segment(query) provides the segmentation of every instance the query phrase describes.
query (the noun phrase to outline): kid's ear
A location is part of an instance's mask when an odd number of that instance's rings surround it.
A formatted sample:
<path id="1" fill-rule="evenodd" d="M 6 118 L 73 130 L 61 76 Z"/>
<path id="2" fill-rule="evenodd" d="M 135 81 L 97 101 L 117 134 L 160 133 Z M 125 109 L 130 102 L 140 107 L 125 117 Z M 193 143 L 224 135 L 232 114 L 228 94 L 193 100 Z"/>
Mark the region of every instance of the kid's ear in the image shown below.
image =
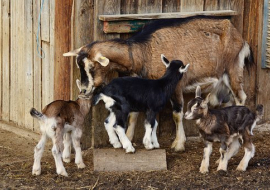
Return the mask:
<path id="1" fill-rule="evenodd" d="M 161 59 L 163 63 L 166 67 L 166 68 L 169 67 L 170 63 L 168 59 L 163 55 L 165 54 L 161 54 Z"/>
<path id="2" fill-rule="evenodd" d="M 197 86 L 195 94 L 195 98 L 200 97 L 201 97 L 201 90 L 200 86 Z"/>
<path id="3" fill-rule="evenodd" d="M 210 93 L 209 93 L 206 98 L 206 99 L 202 101 L 201 106 L 203 108 L 209 107 L 208 106 L 208 105 L 210 97 Z"/>

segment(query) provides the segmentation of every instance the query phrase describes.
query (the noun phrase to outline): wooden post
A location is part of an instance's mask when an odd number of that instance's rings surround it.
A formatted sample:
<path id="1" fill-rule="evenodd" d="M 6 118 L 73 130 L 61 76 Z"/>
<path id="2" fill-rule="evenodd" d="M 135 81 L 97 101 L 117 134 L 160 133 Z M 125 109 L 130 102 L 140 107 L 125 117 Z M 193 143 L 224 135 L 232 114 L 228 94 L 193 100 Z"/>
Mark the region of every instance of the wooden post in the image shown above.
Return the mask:
<path id="1" fill-rule="evenodd" d="M 54 41 L 55 45 L 55 56 L 54 83 L 54 99 L 59 99 L 70 100 L 70 90 L 71 66 L 69 63 L 69 57 L 63 57 L 63 53 L 70 51 L 71 37 L 71 20 L 72 4 L 73 0 L 60 1 L 62 0 L 56 0 L 55 3 L 55 37 Z"/>
<path id="2" fill-rule="evenodd" d="M 93 33 L 94 27 L 93 23 L 94 7 L 94 0 L 75 0 L 77 1 L 73 1 L 72 28 L 72 34 L 71 38 L 72 42 L 72 47 L 71 45 L 70 50 L 78 48 L 93 41 Z M 91 142 L 92 144 L 91 137 L 92 136 L 91 129 L 91 113 L 90 113 L 86 116 L 85 121 L 83 127 L 82 140 L 81 138 L 82 149 L 85 149 L 91 147 Z M 70 61 L 72 71 L 71 80 L 71 96 L 73 100 L 77 99 L 79 91 L 77 86 L 76 83 L 76 79 L 80 79 L 80 72 L 75 62 L 75 58 L 71 58 L 71 63 Z"/>

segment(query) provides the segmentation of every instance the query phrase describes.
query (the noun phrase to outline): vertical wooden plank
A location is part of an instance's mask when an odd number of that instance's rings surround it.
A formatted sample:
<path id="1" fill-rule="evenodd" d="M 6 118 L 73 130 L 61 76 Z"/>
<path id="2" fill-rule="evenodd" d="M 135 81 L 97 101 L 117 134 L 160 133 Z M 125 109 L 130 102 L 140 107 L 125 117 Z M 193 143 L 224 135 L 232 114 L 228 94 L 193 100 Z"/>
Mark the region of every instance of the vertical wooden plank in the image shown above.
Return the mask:
<path id="1" fill-rule="evenodd" d="M 17 53 L 16 51 L 17 57 L 18 67 L 17 69 L 18 71 L 16 87 L 17 85 L 17 92 L 15 100 L 16 100 L 16 106 L 18 106 L 17 119 L 17 121 L 18 125 L 23 127 L 25 122 L 25 112 L 24 108 L 25 104 L 25 73 L 24 56 L 25 50 L 23 49 L 25 41 L 23 40 L 25 39 L 24 32 L 25 21 L 24 16 L 24 1 L 18 1 L 17 4 L 17 13 L 16 11 L 17 17 L 17 25 L 18 29 L 16 34 L 18 37 L 17 44 Z"/>
<path id="2" fill-rule="evenodd" d="M 205 0 L 204 5 L 204 10 L 207 11 L 218 10 L 219 8 L 219 0 Z"/>
<path id="3" fill-rule="evenodd" d="M 256 86 L 255 93 L 252 89 L 251 93 L 256 94 L 256 104 L 264 104 L 264 119 L 270 121 L 270 107 L 267 105 L 270 105 L 270 100 L 269 96 L 270 92 L 270 86 L 269 82 L 270 80 L 269 69 L 262 69 L 261 66 L 262 56 L 261 58 L 262 52 L 262 46 L 257 44 L 262 44 L 262 41 L 267 39 L 262 39 L 262 30 L 263 24 L 262 26 L 263 14 L 263 1 L 250 0 L 252 1 L 245 1 L 244 5 L 245 9 L 244 14 L 244 30 L 243 35 L 250 45 L 253 51 L 254 59 L 257 63 L 255 71 L 252 71 L 252 75 L 245 77 L 246 81 L 245 82 L 245 91 L 248 86 L 251 79 L 254 79 L 254 74 L 256 70 Z"/>
<path id="4" fill-rule="evenodd" d="M 232 10 L 237 11 L 238 14 L 235 16 L 233 16 L 231 20 L 234 25 L 241 34 L 243 33 L 243 21 L 244 5 L 244 0 L 231 0 L 231 4 L 230 5 Z"/>
<path id="5" fill-rule="evenodd" d="M 103 14 L 120 14 L 120 5 L 121 1 L 119 0 L 95 0 L 94 21 L 94 40 L 104 40 L 108 39 L 117 38 L 119 37 L 119 34 L 104 34 L 102 30 L 103 26 L 103 23 L 98 19 L 98 15 Z M 107 117 L 107 112 L 103 104 L 100 104 L 92 108 L 92 141 L 92 146 L 96 147 L 101 146 L 107 145 L 108 143 L 108 136 L 104 127 L 104 121 L 106 117 Z M 106 114 L 100 114 L 102 113 L 106 113 Z"/>
<path id="6" fill-rule="evenodd" d="M 50 103 L 50 88 L 52 88 L 52 86 L 50 86 L 50 51 L 50 44 L 48 42 L 42 41 L 42 48 L 45 53 L 45 57 L 42 60 L 42 108 L 43 108 L 48 104 Z"/>
<path id="7" fill-rule="evenodd" d="M 139 15 L 141 13 L 158 13 L 162 12 L 162 0 L 154 0 L 156 1 L 150 0 L 139 0 L 138 7 L 138 11 Z"/>
<path id="8" fill-rule="evenodd" d="M 25 1 L 24 6 L 25 12 L 24 17 L 25 23 L 24 36 L 25 40 L 24 47 L 24 54 L 25 66 L 24 64 L 25 70 L 25 87 L 24 85 L 25 91 L 25 105 L 24 109 L 25 115 L 25 127 L 29 129 L 33 130 L 33 119 L 29 113 L 29 111 L 33 105 L 33 54 L 33 35 L 32 22 L 33 16 L 32 18 L 33 4 L 33 0 L 27 0 L 29 1 Z"/>
<path id="9" fill-rule="evenodd" d="M 93 41 L 93 35 L 94 25 L 90 23 L 93 22 L 94 6 L 94 0 L 76 0 L 78 1 L 74 1 L 73 16 L 73 27 L 72 25 L 73 32 L 72 37 L 73 47 L 70 48 L 73 49 L 80 47 Z M 92 140 L 91 137 L 92 136 L 91 129 L 91 114 L 89 113 L 85 119 L 84 125 L 83 128 L 83 133 L 81 143 L 82 141 L 82 149 L 85 149 L 91 147 Z M 72 71 L 72 75 L 71 86 L 72 86 L 71 95 L 72 99 L 77 99 L 79 91 L 77 86 L 76 83 L 76 79 L 80 79 L 80 72 L 75 62 L 75 59 L 72 59 L 71 64 Z"/>
<path id="10" fill-rule="evenodd" d="M 69 58 L 63 56 L 63 53 L 68 52 L 70 49 L 71 37 L 71 20 L 72 4 L 73 0 L 60 1 L 62 0 L 56 0 L 55 3 L 55 30 L 54 37 L 55 47 L 55 59 L 54 64 L 55 62 L 54 73 L 54 98 L 56 99 L 60 99 L 69 100 L 70 98 L 70 78 L 71 72 L 70 74 L 71 67 L 69 63 Z"/>
<path id="11" fill-rule="evenodd" d="M 1 38 L 0 43 L 0 74 L 1 72 L 0 79 L 0 120 L 2 120 L 2 91 L 3 93 L 2 87 L 3 83 L 2 85 L 3 78 L 2 71 L 3 73 L 2 68 L 3 68 L 2 63 L 2 1 L 0 1 L 0 40 Z"/>
<path id="12" fill-rule="evenodd" d="M 39 26 L 38 20 L 40 9 L 40 0 L 34 0 L 33 3 L 33 34 L 34 32 L 33 39 L 33 67 L 34 71 L 33 72 L 34 76 L 33 80 L 35 81 L 33 83 L 34 87 L 33 91 L 34 90 L 33 94 L 34 98 L 34 106 L 37 110 L 41 110 L 42 109 L 41 104 L 42 100 L 41 87 L 42 87 L 41 80 L 42 82 L 41 75 L 42 77 L 41 70 L 41 58 L 40 58 L 38 53 L 37 46 L 36 36 L 38 31 L 38 24 Z M 34 131 L 39 131 L 39 125 L 38 121 L 34 120 Z M 41 42 L 40 37 L 38 42 L 41 46 Z M 40 30 L 38 35 L 40 36 Z"/>
<path id="13" fill-rule="evenodd" d="M 42 28 L 41 29 L 41 40 L 48 42 L 50 42 L 50 2 L 52 1 L 44 0 L 44 3 L 41 14 L 41 24 Z"/>
<path id="14" fill-rule="evenodd" d="M 16 100 L 18 98 L 17 96 L 18 92 L 17 85 L 17 76 L 18 72 L 17 61 L 17 50 L 18 52 L 17 45 L 17 30 L 18 32 L 17 23 L 17 2 L 13 1 L 11 1 L 11 46 L 11 56 L 10 77 L 11 81 L 10 86 L 11 93 L 10 100 L 10 120 L 15 123 L 16 123 L 17 119 L 17 114 L 18 108 Z"/>
<path id="15" fill-rule="evenodd" d="M 203 11 L 204 4 L 204 0 L 181 0 L 181 12 L 186 12 L 199 11 Z"/>
<path id="16" fill-rule="evenodd" d="M 54 100 L 54 69 L 55 63 L 54 65 L 55 48 L 54 38 L 55 24 L 55 1 L 50 1 L 50 35 L 50 62 L 49 60 L 50 68 L 50 87 L 49 92 L 50 90 L 49 97 L 50 102 Z"/>
<path id="17" fill-rule="evenodd" d="M 3 74 L 2 76 L 4 80 L 2 81 L 3 93 L 4 91 L 2 98 L 2 119 L 7 122 L 9 121 L 10 115 L 10 88 L 10 71 L 9 73 L 10 65 L 10 16 L 10 1 L 8 0 L 3 0 L 2 3 L 2 26 L 3 24 L 2 33 L 2 55 L 5 55 L 2 57 L 3 65 Z"/>
<path id="18" fill-rule="evenodd" d="M 41 45 L 44 53 L 44 57 L 41 61 L 42 67 L 42 108 L 44 108 L 49 102 L 50 104 L 50 89 L 54 87 L 50 86 L 50 71 L 51 67 L 50 62 L 50 46 L 49 42 L 50 38 L 50 4 L 49 6 L 50 1 L 44 1 L 44 3 L 42 7 L 41 16 Z"/>
<path id="19" fill-rule="evenodd" d="M 181 0 L 163 0 L 162 3 L 162 12 L 166 13 L 167 12 L 180 12 L 180 4 Z"/>
<path id="20" fill-rule="evenodd" d="M 227 10 L 231 9 L 231 0 L 219 0 L 219 10 Z"/>

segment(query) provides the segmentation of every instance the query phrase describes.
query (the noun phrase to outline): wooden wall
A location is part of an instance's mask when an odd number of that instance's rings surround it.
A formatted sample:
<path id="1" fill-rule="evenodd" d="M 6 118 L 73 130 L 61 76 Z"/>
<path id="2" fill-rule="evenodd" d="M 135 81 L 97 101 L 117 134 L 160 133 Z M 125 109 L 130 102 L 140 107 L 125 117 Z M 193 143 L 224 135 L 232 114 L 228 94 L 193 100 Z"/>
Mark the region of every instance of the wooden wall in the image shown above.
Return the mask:
<path id="1" fill-rule="evenodd" d="M 44 1 L 44 4 L 40 22 L 41 29 L 39 33 L 39 42 L 44 52 L 44 59 L 41 59 L 38 55 L 36 39 L 36 36 L 38 28 L 38 18 L 42 0 L 27 0 L 23 1 L 11 0 L 0 0 L 0 67 L 1 73 L 0 88 L 1 92 L 0 101 L 0 117 L 1 121 L 29 129 L 35 131 L 39 131 L 39 126 L 33 120 L 29 113 L 30 110 L 33 106 L 39 110 L 53 100 L 53 87 L 54 81 L 53 79 L 54 71 L 54 1 Z"/>

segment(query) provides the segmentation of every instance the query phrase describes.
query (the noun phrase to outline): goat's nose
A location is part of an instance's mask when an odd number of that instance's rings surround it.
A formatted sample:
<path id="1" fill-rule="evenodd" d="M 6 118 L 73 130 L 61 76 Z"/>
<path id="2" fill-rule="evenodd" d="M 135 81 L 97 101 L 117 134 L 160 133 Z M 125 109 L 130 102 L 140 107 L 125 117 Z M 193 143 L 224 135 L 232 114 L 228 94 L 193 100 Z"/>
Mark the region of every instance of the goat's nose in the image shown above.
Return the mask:
<path id="1" fill-rule="evenodd" d="M 84 95 L 86 92 L 86 90 L 84 89 L 81 91 Z"/>

